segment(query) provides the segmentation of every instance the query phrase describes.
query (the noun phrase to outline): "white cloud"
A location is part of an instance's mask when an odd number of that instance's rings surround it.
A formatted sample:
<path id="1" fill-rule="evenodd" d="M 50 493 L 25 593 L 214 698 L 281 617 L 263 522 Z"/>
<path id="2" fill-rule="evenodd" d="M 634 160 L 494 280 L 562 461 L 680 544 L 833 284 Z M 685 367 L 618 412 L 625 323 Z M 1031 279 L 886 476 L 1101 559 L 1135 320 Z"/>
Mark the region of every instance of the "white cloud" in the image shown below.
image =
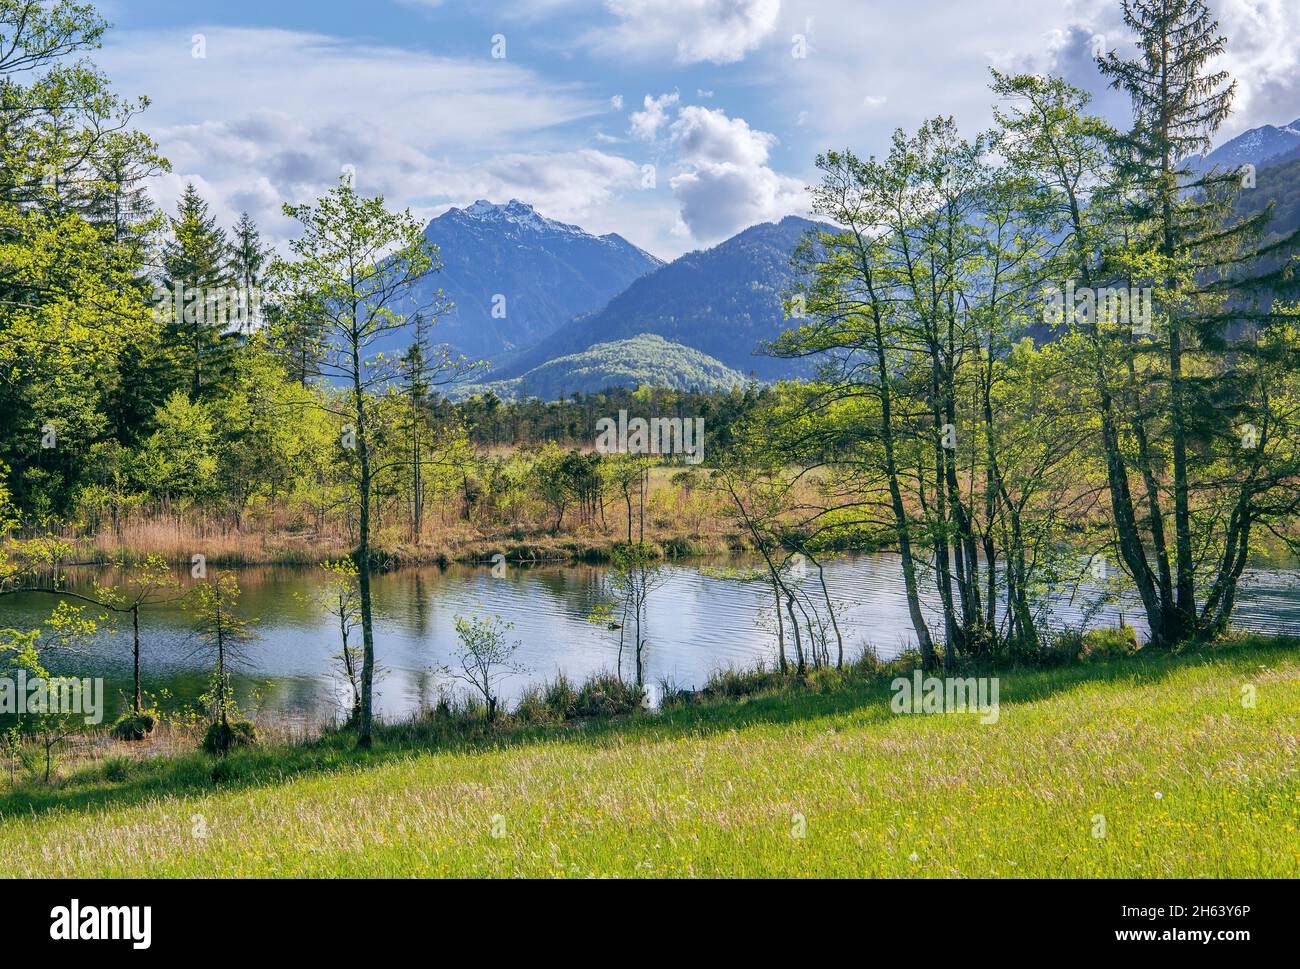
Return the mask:
<path id="1" fill-rule="evenodd" d="M 1248 128 L 1266 124 L 1286 124 L 1300 117 L 1300 5 L 1291 0 L 1220 0 L 1211 5 L 1220 18 L 1222 28 L 1229 41 L 1224 67 L 1238 80 L 1236 106 L 1237 112 L 1226 127 L 1226 131 L 1235 134 Z"/>
<path id="2" fill-rule="evenodd" d="M 619 21 L 611 27 L 592 28 L 583 36 L 584 42 L 602 55 L 653 58 L 672 52 L 678 62 L 685 64 L 708 62 L 722 64 L 738 62 L 758 46 L 775 30 L 780 10 L 780 0 L 605 0 L 605 6 Z"/>
<path id="3" fill-rule="evenodd" d="M 752 128 L 745 119 L 729 117 L 724 110 L 683 104 L 667 129 L 667 148 L 672 149 L 678 172 L 668 181 L 679 207 L 675 234 L 706 243 L 716 242 L 752 224 L 808 211 L 808 202 L 802 181 L 777 173 L 768 164 L 770 152 L 778 141 L 775 135 Z M 650 141 L 666 121 L 667 107 L 679 104 L 676 95 L 657 99 L 647 96 L 645 118 L 632 130 Z"/>
<path id="4" fill-rule="evenodd" d="M 982 0 L 978 3 L 934 0 L 871 4 L 870 16 L 863 16 L 861 0 L 802 0 L 798 8 L 789 7 L 777 32 L 782 40 L 817 23 L 817 38 L 804 59 L 791 58 L 789 49 L 778 43 L 763 51 L 759 68 L 771 77 L 770 97 L 795 127 L 807 130 L 807 157 L 830 145 L 852 145 L 864 154 L 884 152 L 893 128 L 914 129 L 930 116 L 952 114 L 964 132 L 973 133 L 993 123 L 988 67 L 1059 73 L 1093 93 L 1095 110 L 1124 125 L 1131 117 L 1126 96 L 1110 89 L 1091 58 L 1091 38 L 1104 35 L 1107 47 L 1131 50 L 1117 0 Z M 1293 0 L 1207 0 L 1229 42 L 1223 65 L 1238 81 L 1236 111 L 1219 134 L 1218 141 L 1264 123 L 1286 123 L 1300 116 L 1300 4 Z"/>
<path id="5" fill-rule="evenodd" d="M 155 102 L 149 117 L 174 123 L 223 118 L 261 106 L 303 119 L 366 119 L 377 127 L 405 133 L 413 140 L 439 144 L 478 144 L 603 112 L 602 101 L 582 95 L 575 86 L 548 82 L 530 69 L 490 58 L 486 45 L 481 57 L 442 57 L 394 48 L 368 46 L 340 38 L 281 30 L 212 27 L 197 29 L 207 37 L 207 59 L 195 60 L 190 55 L 190 30 L 142 33 L 118 32 L 97 59 L 122 90 L 149 94 Z"/>
<path id="6" fill-rule="evenodd" d="M 756 223 L 775 220 L 790 214 L 807 212 L 808 205 L 802 182 L 780 175 L 766 166 L 740 166 L 730 163 L 713 163 L 699 166 L 670 180 L 673 190 L 681 206 L 680 217 L 693 237 L 704 242 L 718 241 Z"/>
<path id="7" fill-rule="evenodd" d="M 652 141 L 657 137 L 659 129 L 667 119 L 669 108 L 679 104 L 680 96 L 676 91 L 656 98 L 647 94 L 643 101 L 643 110 L 635 112 L 629 118 L 630 123 L 629 132 L 635 138 L 646 141 Z"/>
<path id="8" fill-rule="evenodd" d="M 548 216 L 571 222 L 582 222 L 612 200 L 619 191 L 636 187 L 640 178 L 640 167 L 628 159 L 591 149 L 555 153 L 519 153 L 500 155 L 464 169 L 450 167 L 432 172 L 444 186 L 447 194 L 458 197 L 462 204 L 481 198 L 501 202 L 514 198 L 526 200 Z"/>
<path id="9" fill-rule="evenodd" d="M 682 108 L 670 129 L 673 142 L 677 145 L 683 160 L 689 164 L 729 163 L 742 167 L 756 167 L 766 163 L 770 150 L 777 142 L 775 134 L 754 130 L 743 118 L 729 118 L 723 110 L 689 105 Z"/>
<path id="10" fill-rule="evenodd" d="M 392 204 L 426 210 L 447 197 L 517 196 L 549 207 L 559 217 L 572 217 L 607 200 L 614 187 L 629 182 L 634 164 L 597 151 L 554 150 L 550 129 L 608 112 L 609 103 L 568 84 L 552 83 L 526 68 L 488 58 L 445 58 L 398 49 L 369 47 L 338 38 L 286 31 L 205 27 L 167 32 L 119 32 L 97 59 L 122 92 L 149 94 L 155 103 L 140 120 L 172 162 L 174 173 L 153 186 L 159 203 L 171 207 L 186 181 L 194 181 L 225 223 L 247 208 L 272 242 L 281 243 L 292 228 L 280 211 L 281 203 L 312 199 L 332 185 L 346 164 L 355 166 L 360 190 L 385 196 Z M 189 39 L 195 31 L 207 37 L 207 59 L 192 59 Z"/>

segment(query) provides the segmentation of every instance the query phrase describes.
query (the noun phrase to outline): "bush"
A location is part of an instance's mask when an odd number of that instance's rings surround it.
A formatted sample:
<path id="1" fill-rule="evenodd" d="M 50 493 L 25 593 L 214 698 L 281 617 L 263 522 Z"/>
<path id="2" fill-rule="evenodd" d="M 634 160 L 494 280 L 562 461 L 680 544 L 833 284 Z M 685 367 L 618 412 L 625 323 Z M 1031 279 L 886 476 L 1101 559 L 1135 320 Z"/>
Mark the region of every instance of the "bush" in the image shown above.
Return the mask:
<path id="1" fill-rule="evenodd" d="M 739 698 L 766 692 L 785 683 L 787 677 L 783 677 L 778 671 L 768 669 L 764 663 L 760 662 L 754 667 L 747 669 L 733 669 L 717 670 L 711 674 L 702 692 L 706 696 L 713 698 L 718 697 Z"/>
<path id="2" fill-rule="evenodd" d="M 622 682 L 612 674 L 598 674 L 578 688 L 561 672 L 553 681 L 526 691 L 516 705 L 514 716 L 523 723 L 536 724 L 553 724 L 580 718 L 613 716 L 629 713 L 641 708 L 646 695 L 644 689 Z"/>
<path id="3" fill-rule="evenodd" d="M 629 713 L 641 709 L 646 693 L 641 687 L 623 682 L 608 673 L 596 676 L 585 682 L 579 691 L 574 711 L 575 717 L 606 717 Z"/>
<path id="4" fill-rule="evenodd" d="M 1082 636 L 1082 656 L 1085 660 L 1093 659 L 1120 658 L 1130 656 L 1137 652 L 1139 648 L 1135 630 L 1126 624 L 1121 626 L 1090 630 Z"/>
<path id="5" fill-rule="evenodd" d="M 851 670 L 862 677 L 876 677 L 884 674 L 886 665 L 876 648 L 869 644 L 865 644 L 858 657 L 851 665 Z"/>
<path id="6" fill-rule="evenodd" d="M 698 695 L 691 689 L 678 686 L 671 678 L 665 677 L 659 680 L 660 710 L 668 710 L 688 706 L 698 701 Z"/>
<path id="7" fill-rule="evenodd" d="M 207 753 L 223 755 L 236 747 L 256 745 L 257 739 L 254 724 L 248 721 L 237 720 L 223 724 L 220 720 L 212 723 L 206 733 L 203 743 L 203 748 Z"/>
<path id="8" fill-rule="evenodd" d="M 152 735 L 157 723 L 156 717 L 149 713 L 128 713 L 119 718 L 114 724 L 111 731 L 113 738 L 121 741 L 134 742 L 143 741 Z"/>

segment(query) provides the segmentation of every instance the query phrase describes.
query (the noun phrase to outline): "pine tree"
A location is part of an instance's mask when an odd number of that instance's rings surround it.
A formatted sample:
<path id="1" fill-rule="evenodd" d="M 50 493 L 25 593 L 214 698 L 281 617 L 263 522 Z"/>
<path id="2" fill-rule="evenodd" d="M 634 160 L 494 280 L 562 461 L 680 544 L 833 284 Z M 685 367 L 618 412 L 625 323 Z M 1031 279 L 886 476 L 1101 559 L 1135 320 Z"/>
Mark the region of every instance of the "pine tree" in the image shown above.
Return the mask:
<path id="1" fill-rule="evenodd" d="M 209 213 L 208 207 L 191 182 L 180 200 L 178 217 L 171 220 L 172 238 L 165 246 L 163 256 L 166 291 L 160 295 L 166 310 L 166 334 L 189 388 L 190 398 L 197 401 L 222 367 L 226 350 L 222 337 L 231 317 L 229 296 L 236 283 L 231 267 L 231 249 L 224 231 Z"/>

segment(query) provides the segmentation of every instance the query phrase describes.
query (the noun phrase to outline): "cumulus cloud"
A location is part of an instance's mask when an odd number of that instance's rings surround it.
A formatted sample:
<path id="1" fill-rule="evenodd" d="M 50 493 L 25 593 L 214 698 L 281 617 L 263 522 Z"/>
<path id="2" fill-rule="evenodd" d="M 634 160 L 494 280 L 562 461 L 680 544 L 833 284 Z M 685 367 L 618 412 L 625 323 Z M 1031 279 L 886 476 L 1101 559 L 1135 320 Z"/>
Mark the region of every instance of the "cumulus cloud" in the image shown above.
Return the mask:
<path id="1" fill-rule="evenodd" d="M 1300 115 L 1300 6 L 1290 0 L 1209 0 L 1209 6 L 1227 40 L 1227 52 L 1215 66 L 1228 71 L 1237 82 L 1234 112 L 1221 129 L 1220 140 L 1260 125 L 1288 123 Z M 1049 31 L 1045 50 L 1036 58 L 1031 51 L 1021 59 L 1033 69 L 1053 72 L 1094 93 L 1094 109 L 1123 126 L 1132 120 L 1127 96 L 1108 87 L 1095 65 L 1094 53 L 1098 46 L 1105 50 L 1116 49 L 1126 56 L 1135 55 L 1135 47 L 1117 5 L 1099 0 L 1081 0 L 1071 5 L 1068 24 Z"/>
<path id="2" fill-rule="evenodd" d="M 646 141 L 652 141 L 657 137 L 659 129 L 667 120 L 668 110 L 679 103 L 680 95 L 675 92 L 657 98 L 647 94 L 643 101 L 643 110 L 635 112 L 630 116 L 629 132 L 633 137 Z"/>
<path id="3" fill-rule="evenodd" d="M 861 16 L 861 0 L 804 0 L 783 15 L 778 34 L 784 37 L 807 30 L 810 20 L 818 24 L 817 41 L 800 60 L 776 43 L 763 49 L 763 65 L 776 80 L 769 95 L 791 120 L 802 117 L 812 151 L 832 144 L 854 145 L 865 154 L 884 151 L 895 126 L 911 130 L 933 115 L 952 114 L 964 131 L 976 132 L 992 123 L 988 68 L 1058 73 L 1094 95 L 1093 109 L 1123 127 L 1132 121 L 1126 96 L 1109 88 L 1091 57 L 1093 36 L 1101 36 L 1107 49 L 1134 50 L 1117 0 L 982 0 L 974 4 L 949 0 L 913 0 L 906 4 L 872 4 L 870 17 Z M 1222 64 L 1238 81 L 1236 111 L 1220 132 L 1219 141 L 1263 123 L 1288 123 L 1300 114 L 1300 4 L 1292 0 L 1206 0 L 1229 44 Z"/>
<path id="4" fill-rule="evenodd" d="M 756 222 L 767 221 L 809 209 L 802 182 L 778 173 L 768 164 L 770 153 L 779 141 L 774 134 L 753 128 L 744 118 L 730 117 L 724 110 L 680 103 L 679 96 L 645 97 L 645 110 L 632 115 L 632 133 L 643 140 L 655 141 L 661 128 L 666 134 L 660 145 L 677 171 L 668 181 L 678 206 L 675 233 L 706 243 L 717 241 Z M 667 124 L 669 108 L 676 108 L 675 118 Z"/>
<path id="5" fill-rule="evenodd" d="M 1229 44 L 1224 66 L 1238 81 L 1236 112 L 1226 129 L 1233 133 L 1263 124 L 1286 124 L 1300 117 L 1300 5 L 1291 0 L 1220 0 L 1211 6 L 1219 16 Z"/>
<path id="6" fill-rule="evenodd" d="M 680 203 L 680 217 L 692 237 L 705 242 L 712 242 L 729 236 L 754 223 L 776 220 L 790 214 L 806 212 L 808 207 L 803 185 L 797 180 L 782 176 L 764 166 L 748 167 L 723 163 L 703 165 L 673 178 L 671 182 L 674 194 Z"/>
<path id="7" fill-rule="evenodd" d="M 585 34 L 584 39 L 588 46 L 603 54 L 616 56 L 657 57 L 671 51 L 678 62 L 685 64 L 704 62 L 723 64 L 738 62 L 759 46 L 776 28 L 780 11 L 780 0 L 605 0 L 605 6 L 617 19 L 615 26 L 595 28 Z"/>
<path id="8" fill-rule="evenodd" d="M 729 118 L 723 110 L 689 105 L 682 108 L 670 129 L 672 141 L 677 145 L 684 162 L 695 165 L 732 164 L 741 167 L 758 167 L 766 163 L 770 150 L 777 142 L 776 135 L 752 129 L 743 118 Z"/>

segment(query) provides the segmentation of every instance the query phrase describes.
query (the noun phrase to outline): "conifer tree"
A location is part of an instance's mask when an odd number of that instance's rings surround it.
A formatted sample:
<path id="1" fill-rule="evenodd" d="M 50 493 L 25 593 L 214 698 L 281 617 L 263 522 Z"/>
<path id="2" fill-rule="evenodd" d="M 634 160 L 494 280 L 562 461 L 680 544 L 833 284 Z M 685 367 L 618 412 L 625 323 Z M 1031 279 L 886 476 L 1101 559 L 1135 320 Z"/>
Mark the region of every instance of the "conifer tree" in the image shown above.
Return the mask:
<path id="1" fill-rule="evenodd" d="M 1294 321 L 1276 300 L 1297 290 L 1289 269 L 1278 257 L 1294 249 L 1299 232 L 1284 239 L 1265 239 L 1271 209 L 1243 218 L 1234 215 L 1234 203 L 1251 182 L 1241 172 L 1212 169 L 1205 175 L 1194 174 L 1189 160 L 1210 148 L 1214 134 L 1231 112 L 1236 82 L 1213 64 L 1226 50 L 1226 39 L 1202 0 L 1123 0 L 1124 19 L 1137 38 L 1138 54 L 1129 60 L 1112 51 L 1099 59 L 1099 68 L 1132 102 L 1135 123 L 1130 131 L 1114 138 L 1114 191 L 1128 240 L 1109 255 L 1111 277 L 1154 291 L 1159 332 L 1129 335 L 1129 345 L 1120 351 L 1132 376 L 1126 392 L 1137 462 L 1146 492 L 1155 570 L 1142 543 L 1120 536 L 1139 586 L 1158 594 L 1158 609 L 1147 608 L 1155 641 L 1173 644 L 1227 622 L 1217 609 L 1241 572 L 1234 549 L 1244 548 L 1250 532 L 1252 495 L 1266 493 L 1282 467 L 1262 473 L 1253 466 L 1258 455 L 1242 454 L 1235 425 L 1248 420 L 1264 369 L 1244 365 L 1242 354 L 1263 368 L 1262 352 L 1285 352 L 1267 331 Z M 1159 467 L 1167 449 L 1175 539 L 1172 569 L 1162 532 L 1169 505 Z M 1198 606 L 1196 589 L 1198 569 L 1214 584 L 1207 601 Z M 1225 475 L 1224 462 L 1232 463 L 1233 498 L 1215 494 Z M 1206 542 L 1226 550 L 1204 565 Z M 1193 493 L 1204 496 L 1198 511 Z"/>
<path id="2" fill-rule="evenodd" d="M 191 182 L 180 199 L 178 216 L 171 220 L 172 237 L 165 246 L 163 256 L 165 291 L 159 294 L 164 311 L 167 335 L 176 355 L 178 366 L 192 399 L 198 401 L 221 367 L 225 349 L 222 338 L 230 320 L 227 292 L 235 283 L 231 267 L 231 247 L 224 232 Z"/>
<path id="3" fill-rule="evenodd" d="M 247 308 L 240 321 L 242 329 L 249 335 L 260 321 L 258 311 L 259 295 L 263 280 L 263 274 L 268 258 L 268 251 L 262 244 L 257 225 L 248 213 L 244 211 L 235 227 L 232 251 L 232 272 L 241 291 L 241 305 Z"/>

